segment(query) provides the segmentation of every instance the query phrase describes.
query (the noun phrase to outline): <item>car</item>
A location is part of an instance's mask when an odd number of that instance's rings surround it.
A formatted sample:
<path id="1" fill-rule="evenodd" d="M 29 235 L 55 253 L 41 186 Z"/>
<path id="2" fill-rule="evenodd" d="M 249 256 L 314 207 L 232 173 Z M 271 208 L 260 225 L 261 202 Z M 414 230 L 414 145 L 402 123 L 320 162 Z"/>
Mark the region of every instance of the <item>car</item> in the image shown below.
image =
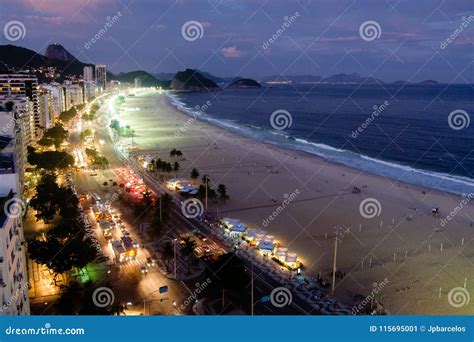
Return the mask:
<path id="1" fill-rule="evenodd" d="M 202 234 L 203 233 L 197 232 L 196 231 L 195 236 L 203 241 L 206 241 L 207 239 L 207 237 Z"/>
<path id="2" fill-rule="evenodd" d="M 143 265 L 139 265 L 139 272 L 143 274 L 147 274 L 148 273 L 148 269 Z"/>
<path id="3" fill-rule="evenodd" d="M 133 246 L 133 247 L 138 248 L 139 248 L 139 243 L 133 240 L 132 242 Z"/>
<path id="4" fill-rule="evenodd" d="M 96 176 L 99 174 L 95 173 L 91 173 L 90 176 Z"/>
<path id="5" fill-rule="evenodd" d="M 156 264 L 155 260 L 151 257 L 147 257 L 146 260 L 147 265 L 148 267 L 152 267 L 152 266 L 156 265 Z"/>
<path id="6" fill-rule="evenodd" d="M 129 234 L 128 230 L 124 229 L 123 228 L 122 233 L 124 236 L 130 236 L 130 232 Z"/>

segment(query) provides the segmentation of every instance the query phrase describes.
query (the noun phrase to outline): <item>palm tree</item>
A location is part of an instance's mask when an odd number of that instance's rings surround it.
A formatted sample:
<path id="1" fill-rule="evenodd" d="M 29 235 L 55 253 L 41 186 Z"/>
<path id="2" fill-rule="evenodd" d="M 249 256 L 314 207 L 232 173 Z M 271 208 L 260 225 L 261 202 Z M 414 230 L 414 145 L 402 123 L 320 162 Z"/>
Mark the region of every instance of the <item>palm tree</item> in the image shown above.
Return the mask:
<path id="1" fill-rule="evenodd" d="M 163 246 L 162 250 L 161 251 L 161 258 L 164 263 L 165 263 L 167 271 L 169 270 L 169 260 L 173 259 L 175 255 L 174 246 L 172 242 L 170 241 L 166 241 Z"/>
<path id="2" fill-rule="evenodd" d="M 177 151 L 178 150 L 174 149 L 170 151 L 170 157 L 175 157 L 177 152 Z"/>
<path id="3" fill-rule="evenodd" d="M 184 242 L 182 250 L 181 248 L 181 252 L 187 259 L 187 265 L 188 269 L 187 271 L 189 275 L 190 271 L 190 265 L 191 257 L 194 253 L 196 246 L 196 242 L 188 237 L 187 237 L 183 239 Z"/>
<path id="4" fill-rule="evenodd" d="M 176 175 L 177 173 L 180 169 L 180 165 L 177 161 L 175 162 L 174 162 L 173 166 L 173 170 L 175 173 L 175 178 L 178 176 Z"/>
<path id="5" fill-rule="evenodd" d="M 217 190 L 217 192 L 221 200 L 225 203 L 225 201 L 229 199 L 229 197 L 227 193 L 227 189 L 225 185 L 223 184 L 219 184 Z"/>
<path id="6" fill-rule="evenodd" d="M 197 169 L 195 168 L 193 168 L 192 172 L 191 170 L 191 175 L 190 175 L 192 179 L 197 179 L 199 177 L 199 173 Z"/>

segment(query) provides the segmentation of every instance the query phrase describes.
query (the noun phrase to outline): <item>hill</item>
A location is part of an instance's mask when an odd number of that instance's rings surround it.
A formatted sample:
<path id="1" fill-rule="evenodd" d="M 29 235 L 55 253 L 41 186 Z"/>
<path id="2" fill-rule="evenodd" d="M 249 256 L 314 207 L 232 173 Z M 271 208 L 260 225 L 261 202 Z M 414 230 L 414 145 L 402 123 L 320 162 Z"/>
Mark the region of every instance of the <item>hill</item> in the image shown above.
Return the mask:
<path id="1" fill-rule="evenodd" d="M 48 45 L 45 51 L 44 56 L 50 59 L 55 59 L 65 61 L 71 61 L 76 59 L 72 54 L 61 45 L 57 43 L 56 43 Z"/>
<path id="2" fill-rule="evenodd" d="M 174 90 L 195 91 L 212 91 L 220 89 L 215 82 L 205 77 L 197 71 L 192 69 L 185 69 L 187 70 L 177 72 L 171 81 L 170 87 Z"/>
<path id="3" fill-rule="evenodd" d="M 125 73 L 121 73 L 117 75 L 112 75 L 111 77 L 116 80 L 123 82 L 134 83 L 135 78 L 141 78 L 141 83 L 143 87 L 161 87 L 165 89 L 169 88 L 170 84 L 170 81 L 163 81 L 159 80 L 149 73 L 141 70 L 134 71 Z"/>
<path id="4" fill-rule="evenodd" d="M 50 67 L 56 68 L 57 72 L 61 74 L 60 78 L 73 75 L 77 76 L 82 75 L 84 66 L 94 66 L 91 64 L 83 63 L 74 58 L 73 60 L 67 61 L 53 58 L 49 58 L 29 49 L 12 45 L 0 45 L 0 61 L 4 63 L 10 69 L 14 71 L 17 70 L 25 70 L 30 69 L 32 72 L 37 74 L 40 80 L 44 79 L 44 74 L 40 73 L 38 69 L 44 69 Z"/>
<path id="5" fill-rule="evenodd" d="M 228 87 L 233 88 L 256 88 L 261 87 L 260 83 L 252 79 L 238 79 L 229 84 Z"/>

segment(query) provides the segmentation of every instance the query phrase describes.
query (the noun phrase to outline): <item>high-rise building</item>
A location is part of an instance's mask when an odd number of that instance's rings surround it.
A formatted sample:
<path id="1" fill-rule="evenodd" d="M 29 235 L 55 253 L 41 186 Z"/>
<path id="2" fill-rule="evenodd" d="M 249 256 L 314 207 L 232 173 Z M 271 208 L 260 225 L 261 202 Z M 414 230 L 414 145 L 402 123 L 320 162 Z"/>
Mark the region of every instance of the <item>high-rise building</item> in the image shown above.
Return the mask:
<path id="1" fill-rule="evenodd" d="M 36 76 L 27 74 L 0 74 L 0 96 L 26 96 L 29 100 L 30 105 L 32 109 L 34 125 L 34 129 L 32 132 L 32 138 L 35 142 L 40 139 L 43 132 L 43 128 L 41 125 L 41 116 L 38 99 L 38 81 Z"/>
<path id="2" fill-rule="evenodd" d="M 21 145 L 21 135 L 16 123 L 15 114 L 11 111 L 0 112 L 0 126 L 4 128 L 0 133 L 0 207 L 4 209 L 0 211 L 0 309 L 0 315 L 26 315 L 30 313 L 28 293 L 29 284 L 27 279 L 27 275 L 24 239 L 22 224 L 22 214 L 24 213 L 25 205 L 21 197 L 22 189 L 21 177 L 15 159 Z"/>
<path id="3" fill-rule="evenodd" d="M 85 66 L 83 69 L 83 80 L 86 81 L 92 81 L 94 80 L 93 73 L 93 68 L 90 66 Z"/>
<path id="4" fill-rule="evenodd" d="M 134 80 L 134 87 L 137 88 L 141 88 L 142 84 L 141 78 L 137 77 Z"/>
<path id="5" fill-rule="evenodd" d="M 95 68 L 95 78 L 97 86 L 101 88 L 102 92 L 105 88 L 106 90 L 107 81 L 107 77 L 106 73 L 107 73 L 106 69 L 106 65 L 100 64 L 102 65 L 96 65 Z"/>

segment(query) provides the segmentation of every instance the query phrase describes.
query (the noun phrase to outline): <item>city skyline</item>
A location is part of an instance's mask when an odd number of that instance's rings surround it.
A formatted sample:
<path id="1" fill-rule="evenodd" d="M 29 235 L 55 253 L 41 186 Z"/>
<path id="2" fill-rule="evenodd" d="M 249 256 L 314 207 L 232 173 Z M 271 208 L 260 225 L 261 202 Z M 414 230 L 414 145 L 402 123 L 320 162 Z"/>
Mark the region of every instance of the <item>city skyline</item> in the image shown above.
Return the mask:
<path id="1" fill-rule="evenodd" d="M 130 1 L 126 3 L 111 0 L 106 2 L 89 1 L 85 3 L 73 1 L 62 7 L 60 2 L 52 1 L 34 5 L 28 1 L 21 1 L 13 5 L 2 1 L 0 6 L 4 9 L 0 17 L 4 23 L 14 20 L 20 21 L 25 27 L 24 37 L 13 42 L 3 38 L 3 43 L 23 46 L 42 53 L 50 43 L 60 43 L 82 62 L 108 65 L 108 70 L 116 73 L 137 70 L 144 70 L 153 74 L 162 72 L 171 73 L 188 68 L 203 70 L 222 77 L 237 76 L 259 78 L 274 75 L 313 75 L 326 76 L 339 73 L 357 73 L 386 81 L 409 80 L 416 82 L 432 79 L 445 83 L 473 83 L 470 45 L 472 34 L 472 17 L 469 13 L 469 1 L 450 3 L 425 1 L 413 3 L 400 2 L 394 3 L 367 1 L 363 3 L 344 1 L 336 5 L 326 1 L 296 2 L 292 7 L 279 1 L 268 4 L 264 1 L 224 1 L 216 2 L 162 1 L 153 3 Z M 184 37 L 186 27 L 197 37 Z M 368 31 L 363 31 L 364 24 L 368 25 Z"/>

